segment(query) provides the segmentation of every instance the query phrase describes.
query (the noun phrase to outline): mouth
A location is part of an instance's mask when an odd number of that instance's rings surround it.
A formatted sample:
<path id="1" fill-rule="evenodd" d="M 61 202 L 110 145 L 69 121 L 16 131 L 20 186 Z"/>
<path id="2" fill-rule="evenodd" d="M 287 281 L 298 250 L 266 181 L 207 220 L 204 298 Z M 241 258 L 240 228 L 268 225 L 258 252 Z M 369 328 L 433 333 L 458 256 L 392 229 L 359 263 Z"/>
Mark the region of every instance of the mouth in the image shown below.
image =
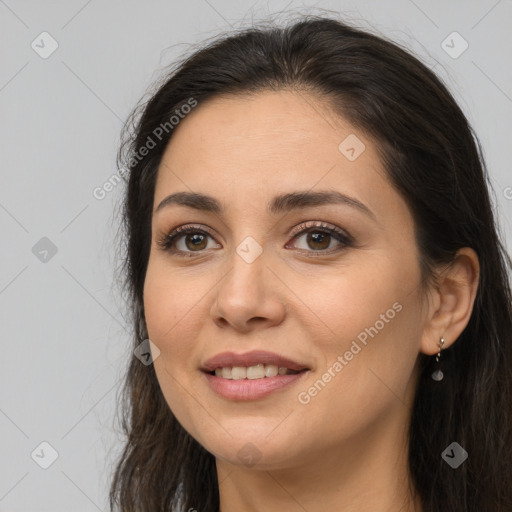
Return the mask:
<path id="1" fill-rule="evenodd" d="M 250 379 L 256 379 L 272 377 L 279 375 L 287 375 L 299 373 L 310 369 L 306 364 L 295 361 L 290 358 L 266 351 L 252 351 L 246 353 L 238 354 L 231 352 L 223 352 L 205 361 L 201 368 L 202 371 L 227 379 L 240 380 L 247 378 Z"/>
<path id="2" fill-rule="evenodd" d="M 254 400 L 263 398 L 276 391 L 286 388 L 298 380 L 311 370 L 307 365 L 273 353 L 261 351 L 255 351 L 242 354 L 237 354 L 230 352 L 221 353 L 206 361 L 201 368 L 211 389 L 226 399 L 237 400 Z"/>
<path id="3" fill-rule="evenodd" d="M 295 370 L 273 364 L 264 364 L 260 363 L 246 367 L 242 366 L 225 367 L 219 367 L 214 370 L 206 373 L 225 379 L 232 380 L 241 380 L 245 379 L 252 380 L 274 377 L 278 375 L 292 375 L 307 371 L 307 369 Z"/>

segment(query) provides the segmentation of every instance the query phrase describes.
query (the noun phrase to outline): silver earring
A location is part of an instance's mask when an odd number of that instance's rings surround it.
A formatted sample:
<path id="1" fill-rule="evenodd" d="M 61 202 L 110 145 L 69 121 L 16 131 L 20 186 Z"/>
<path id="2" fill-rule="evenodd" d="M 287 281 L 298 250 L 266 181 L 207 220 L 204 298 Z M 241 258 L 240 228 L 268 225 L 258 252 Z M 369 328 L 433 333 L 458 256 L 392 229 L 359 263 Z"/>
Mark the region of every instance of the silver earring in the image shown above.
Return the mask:
<path id="1" fill-rule="evenodd" d="M 440 381 L 442 380 L 444 376 L 443 372 L 439 369 L 435 371 L 434 371 L 431 376 L 434 381 Z M 443 337 L 442 339 L 441 337 L 439 347 L 439 351 L 436 357 L 436 363 L 438 363 L 440 358 L 443 347 L 445 341 Z"/>

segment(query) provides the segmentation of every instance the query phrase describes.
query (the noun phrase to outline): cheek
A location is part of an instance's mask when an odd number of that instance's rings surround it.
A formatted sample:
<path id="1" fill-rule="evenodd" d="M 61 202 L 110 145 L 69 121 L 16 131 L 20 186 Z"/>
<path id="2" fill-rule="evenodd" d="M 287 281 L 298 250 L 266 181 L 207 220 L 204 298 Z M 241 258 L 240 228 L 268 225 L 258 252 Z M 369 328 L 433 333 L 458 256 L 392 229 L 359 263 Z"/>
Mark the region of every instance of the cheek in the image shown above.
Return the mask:
<path id="1" fill-rule="evenodd" d="M 192 293 L 186 293 L 187 288 L 174 277 L 167 277 L 165 268 L 149 264 L 144 289 L 144 304 L 146 321 L 149 338 L 160 349 L 160 354 L 154 361 L 154 368 L 160 388 L 169 407 L 182 424 L 187 425 L 187 429 L 195 438 L 201 430 L 195 427 L 196 417 L 193 412 L 197 403 L 192 397 L 195 393 L 191 388 L 189 380 L 191 371 L 196 370 L 193 366 L 194 334 L 199 328 L 197 324 L 205 316 L 198 313 L 197 297 Z M 187 287 L 195 291 L 197 287 Z"/>
<path id="2" fill-rule="evenodd" d="M 304 430 L 321 431 L 325 439 L 341 439 L 360 434 L 365 430 L 380 423 L 383 418 L 392 415 L 394 411 L 406 409 L 407 397 L 411 390 L 411 377 L 417 353 L 413 339 L 407 336 L 410 330 L 407 305 L 401 304 L 402 310 L 388 314 L 388 324 L 370 311 L 360 315 L 351 327 L 344 332 L 335 345 L 323 346 L 325 354 L 325 366 L 320 367 L 314 376 L 297 391 L 303 393 L 297 397 Z M 324 421 L 327 415 L 330 422 Z M 373 310 L 379 312 L 381 308 Z"/>
<path id="3" fill-rule="evenodd" d="M 421 311 L 420 292 L 411 285 L 418 282 L 419 272 L 413 262 L 391 265 L 369 266 L 360 269 L 353 267 L 337 279 L 325 280 L 324 286 L 309 290 L 307 303 L 312 305 L 310 317 L 321 329 L 316 335 L 315 343 L 324 356 L 320 367 L 314 376 L 303 390 L 315 405 L 321 408 L 328 407 L 341 421 L 347 410 L 364 415 L 390 401 L 398 401 L 394 395 L 404 396 L 418 354 L 421 337 Z"/>
<path id="4" fill-rule="evenodd" d="M 198 300 L 197 294 L 199 289 L 194 286 L 186 286 L 173 276 L 166 276 L 167 270 L 156 265 L 149 265 L 144 288 L 144 305 L 148 336 L 160 351 L 159 357 L 154 360 L 154 367 L 158 381 L 168 404 L 175 414 L 187 414 L 184 399 L 187 395 L 182 390 L 191 388 L 187 382 L 196 371 L 197 359 L 194 346 L 204 315 L 200 310 L 201 304 Z"/>
<path id="5" fill-rule="evenodd" d="M 176 272 L 171 273 L 168 266 L 156 260 L 148 265 L 144 287 L 144 309 L 149 338 L 157 345 L 161 353 L 160 362 L 161 370 L 165 370 L 175 376 L 182 375 L 189 375 L 191 371 L 197 371 L 198 359 L 198 353 L 197 340 L 204 327 L 208 312 L 208 292 L 212 287 L 212 283 L 208 282 L 204 276 L 177 275 Z"/>
<path id="6" fill-rule="evenodd" d="M 397 310 L 405 297 L 403 283 L 409 281 L 409 275 L 404 279 L 403 269 L 398 277 L 397 269 L 390 265 L 381 264 L 374 258 L 366 257 L 357 262 L 347 262 L 344 268 L 315 278 L 303 278 L 297 286 L 297 277 L 289 276 L 295 280 L 294 292 L 307 306 L 308 315 L 316 325 L 321 325 L 325 335 L 321 337 L 324 341 L 323 345 L 329 346 L 336 342 L 341 350 L 348 340 L 355 339 L 360 333 L 363 340 L 365 329 L 373 327 L 377 323 L 377 331 L 387 330 L 388 325 L 398 316 Z"/>
<path id="7" fill-rule="evenodd" d="M 176 337 L 176 333 L 182 330 L 194 315 L 194 310 L 201 306 L 198 302 L 201 295 L 200 282 L 191 283 L 191 279 L 179 279 L 170 274 L 170 269 L 158 262 L 152 263 L 150 259 L 144 285 L 144 308 L 147 327 L 151 340 L 155 341 L 159 340 L 167 345 L 168 340 Z"/>

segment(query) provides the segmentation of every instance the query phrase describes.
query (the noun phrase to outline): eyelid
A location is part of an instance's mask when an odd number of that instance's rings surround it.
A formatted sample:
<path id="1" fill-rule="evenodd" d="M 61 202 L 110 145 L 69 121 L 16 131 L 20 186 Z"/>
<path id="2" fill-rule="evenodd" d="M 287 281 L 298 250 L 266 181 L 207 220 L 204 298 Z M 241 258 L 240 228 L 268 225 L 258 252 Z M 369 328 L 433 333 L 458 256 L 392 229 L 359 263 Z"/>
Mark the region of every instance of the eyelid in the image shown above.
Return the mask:
<path id="1" fill-rule="evenodd" d="M 333 224 L 328 223 L 323 221 L 316 221 L 306 221 L 301 223 L 294 228 L 291 232 L 289 236 L 295 237 L 300 234 L 304 231 L 314 228 L 329 230 L 331 230 L 343 237 L 348 241 L 353 241 L 352 237 L 344 230 L 340 228 Z"/>
<path id="2" fill-rule="evenodd" d="M 195 224 L 185 224 L 172 229 L 169 233 L 165 232 L 161 235 L 156 238 L 156 244 L 166 250 L 170 244 L 171 240 L 173 243 L 177 237 L 181 234 L 186 234 L 190 231 L 194 232 L 201 232 L 205 233 L 209 235 L 214 239 L 215 237 L 212 231 L 207 227 L 203 225 Z"/>

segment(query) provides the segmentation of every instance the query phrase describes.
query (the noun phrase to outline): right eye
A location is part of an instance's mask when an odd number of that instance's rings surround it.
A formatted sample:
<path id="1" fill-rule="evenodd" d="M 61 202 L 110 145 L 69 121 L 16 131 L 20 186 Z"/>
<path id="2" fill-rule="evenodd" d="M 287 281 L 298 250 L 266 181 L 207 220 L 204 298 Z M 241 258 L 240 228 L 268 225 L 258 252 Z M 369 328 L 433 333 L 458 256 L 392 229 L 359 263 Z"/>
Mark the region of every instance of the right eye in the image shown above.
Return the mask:
<path id="1" fill-rule="evenodd" d="M 213 240 L 213 236 L 205 230 L 192 226 L 184 226 L 175 229 L 170 233 L 157 241 L 157 244 L 164 250 L 174 254 L 180 255 L 193 256 L 193 253 L 199 253 L 208 248 L 208 236 Z"/>

